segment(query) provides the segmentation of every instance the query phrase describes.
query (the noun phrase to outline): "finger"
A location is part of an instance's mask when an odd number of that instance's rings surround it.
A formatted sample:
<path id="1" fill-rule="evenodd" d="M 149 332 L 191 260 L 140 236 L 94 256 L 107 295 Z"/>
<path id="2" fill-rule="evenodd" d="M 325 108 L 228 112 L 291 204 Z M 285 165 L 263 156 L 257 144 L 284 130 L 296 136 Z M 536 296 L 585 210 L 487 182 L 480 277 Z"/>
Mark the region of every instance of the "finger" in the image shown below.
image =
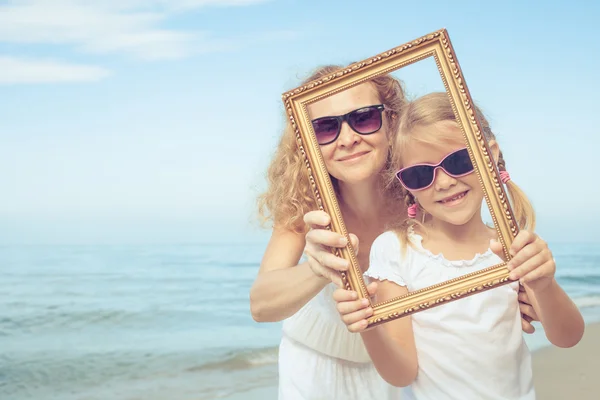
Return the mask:
<path id="1" fill-rule="evenodd" d="M 311 229 L 305 236 L 307 244 L 320 245 L 331 247 L 345 247 L 348 243 L 347 239 L 339 233 L 322 229 Z"/>
<path id="2" fill-rule="evenodd" d="M 522 325 L 522 330 L 526 333 L 531 334 L 535 332 L 535 327 L 529 322 L 524 319 L 521 319 Z"/>
<path id="3" fill-rule="evenodd" d="M 343 283 L 340 273 L 324 266 L 320 263 L 313 257 L 311 255 L 307 254 L 308 261 L 311 268 L 316 275 L 321 276 L 328 280 L 329 280 L 339 287 L 343 287 Z"/>
<path id="4" fill-rule="evenodd" d="M 530 303 L 526 290 L 524 287 L 525 286 L 519 285 L 519 292 L 520 292 L 524 293 L 526 298 L 527 298 L 527 301 L 524 302 Z"/>
<path id="5" fill-rule="evenodd" d="M 355 311 L 351 313 L 345 314 L 342 315 L 342 319 L 346 325 L 351 325 L 360 322 L 373 315 L 373 311 L 371 307 Z"/>
<path id="6" fill-rule="evenodd" d="M 366 329 L 368 325 L 368 320 L 364 319 L 360 321 L 349 325 L 347 325 L 347 328 L 350 332 L 355 333 L 361 332 L 365 330 Z"/>
<path id="7" fill-rule="evenodd" d="M 343 289 L 336 289 L 333 293 L 333 299 L 336 303 L 350 301 L 359 299 L 358 298 L 358 293 L 355 291 Z"/>
<path id="8" fill-rule="evenodd" d="M 377 281 L 376 283 L 375 281 L 368 284 L 367 287 L 368 294 L 372 297 L 376 295 L 377 290 L 378 286 Z"/>
<path id="9" fill-rule="evenodd" d="M 555 267 L 554 262 L 551 260 L 542 265 L 531 272 L 520 278 L 520 282 L 523 284 L 531 283 L 543 277 L 554 277 Z"/>
<path id="10" fill-rule="evenodd" d="M 511 245 L 509 252 L 510 256 L 514 256 L 522 250 L 526 245 L 534 242 L 536 238 L 536 235 L 526 230 L 521 230 L 517 235 Z"/>
<path id="11" fill-rule="evenodd" d="M 341 288 L 344 286 L 343 283 L 341 276 L 338 272 L 332 271 L 331 270 L 328 274 L 327 278 L 339 288 Z"/>
<path id="12" fill-rule="evenodd" d="M 336 306 L 338 312 L 342 315 L 350 315 L 354 313 L 359 311 L 363 311 L 368 308 L 370 308 L 369 304 L 369 300 L 365 298 L 361 298 L 363 299 L 359 299 L 351 301 L 346 301 L 338 302 Z M 351 323 L 356 322 L 356 320 L 349 322 Z"/>
<path id="13" fill-rule="evenodd" d="M 523 289 L 518 292 L 518 299 L 520 303 L 531 305 L 531 303 L 527 294 L 522 285 L 518 285 Z"/>
<path id="14" fill-rule="evenodd" d="M 357 236 L 353 234 L 349 234 L 351 243 L 355 251 L 355 255 L 358 255 L 359 249 L 359 241 Z"/>
<path id="15" fill-rule="evenodd" d="M 523 248 L 507 263 L 507 267 L 509 270 L 513 270 L 542 251 L 544 248 L 535 244 L 529 244 Z"/>
<path id="16" fill-rule="evenodd" d="M 527 315 L 525 314 L 521 314 L 521 318 L 526 321 L 530 323 L 534 320 L 533 319 Z"/>
<path id="17" fill-rule="evenodd" d="M 330 252 L 322 250 L 318 250 L 311 255 L 325 268 L 332 269 L 338 271 L 347 271 L 351 263 L 347 260 L 336 256 Z"/>
<path id="18" fill-rule="evenodd" d="M 519 280 L 524 277 L 528 274 L 546 264 L 546 262 L 551 261 L 546 253 L 542 251 L 536 254 L 527 260 L 522 264 L 514 269 L 509 266 L 510 271 L 509 278 L 513 280 Z"/>
<path id="19" fill-rule="evenodd" d="M 323 264 L 319 258 L 319 257 L 323 257 L 321 253 L 325 253 L 324 248 L 323 246 L 316 244 L 311 243 L 307 243 L 305 248 L 304 249 L 304 253 L 308 257 L 312 258 L 316 263 L 321 265 L 322 266 L 324 265 Z"/>
<path id="20" fill-rule="evenodd" d="M 494 239 L 490 239 L 490 249 L 498 256 L 504 260 L 506 258 L 503 247 L 500 242 Z"/>
<path id="21" fill-rule="evenodd" d="M 329 225 L 331 221 L 330 216 L 325 212 L 321 210 L 316 210 L 314 211 L 310 211 L 305 214 L 303 218 L 304 221 L 307 225 L 317 227 L 325 227 Z"/>
<path id="22" fill-rule="evenodd" d="M 519 306 L 522 317 L 528 319 L 528 321 L 536 320 L 540 320 L 539 319 L 535 310 L 532 306 L 520 303 L 519 302 Z"/>
<path id="23" fill-rule="evenodd" d="M 514 280 L 518 280 L 526 274 L 537 268 L 545 262 L 546 260 L 541 252 L 534 254 L 530 254 L 534 251 L 527 248 L 523 250 L 522 249 L 522 253 L 526 252 L 530 255 L 523 259 L 523 262 L 515 266 L 512 262 L 513 260 L 506 265 L 510 271 L 509 278 Z M 520 256 L 523 254 L 520 253 L 516 256 Z"/>

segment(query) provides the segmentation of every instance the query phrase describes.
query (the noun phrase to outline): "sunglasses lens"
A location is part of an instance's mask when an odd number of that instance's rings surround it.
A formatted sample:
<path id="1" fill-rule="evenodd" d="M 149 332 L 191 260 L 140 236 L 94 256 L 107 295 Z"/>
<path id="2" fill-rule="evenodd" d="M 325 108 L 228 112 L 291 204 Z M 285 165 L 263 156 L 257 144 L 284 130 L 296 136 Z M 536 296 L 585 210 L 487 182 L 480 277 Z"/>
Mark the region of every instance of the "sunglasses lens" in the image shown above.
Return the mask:
<path id="1" fill-rule="evenodd" d="M 336 139 L 339 132 L 339 123 L 338 119 L 334 118 L 328 118 L 327 117 L 313 121 L 313 127 L 317 140 L 320 145 L 327 144 L 332 142 Z"/>
<path id="2" fill-rule="evenodd" d="M 450 155 L 446 158 L 442 164 L 442 166 L 449 174 L 454 175 L 463 175 L 473 171 L 473 166 L 468 153 L 468 149 L 464 149 L 456 152 Z"/>
<path id="3" fill-rule="evenodd" d="M 365 107 L 367 108 L 360 109 L 353 112 L 349 115 L 348 121 L 354 130 L 361 134 L 368 134 L 373 133 L 377 131 L 381 128 L 382 122 L 382 116 L 381 111 L 375 107 Z"/>
<path id="4" fill-rule="evenodd" d="M 400 172 L 398 176 L 405 186 L 410 190 L 418 190 L 428 186 L 432 183 L 434 175 L 434 168 L 430 166 L 414 166 L 404 170 Z"/>

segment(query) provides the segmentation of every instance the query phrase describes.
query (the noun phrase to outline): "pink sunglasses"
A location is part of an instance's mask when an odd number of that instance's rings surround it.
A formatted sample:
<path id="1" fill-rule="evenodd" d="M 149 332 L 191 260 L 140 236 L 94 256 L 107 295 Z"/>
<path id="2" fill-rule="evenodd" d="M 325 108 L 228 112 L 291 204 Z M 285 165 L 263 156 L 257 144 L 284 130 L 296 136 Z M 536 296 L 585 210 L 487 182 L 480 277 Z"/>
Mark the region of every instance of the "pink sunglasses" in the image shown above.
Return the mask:
<path id="1" fill-rule="evenodd" d="M 436 171 L 439 167 L 449 175 L 456 178 L 470 174 L 474 169 L 473 165 L 469 156 L 468 150 L 466 147 L 450 153 L 446 156 L 437 164 L 417 164 L 401 169 L 396 173 L 396 177 L 407 190 L 414 191 L 423 190 L 429 188 L 434 182 Z"/>

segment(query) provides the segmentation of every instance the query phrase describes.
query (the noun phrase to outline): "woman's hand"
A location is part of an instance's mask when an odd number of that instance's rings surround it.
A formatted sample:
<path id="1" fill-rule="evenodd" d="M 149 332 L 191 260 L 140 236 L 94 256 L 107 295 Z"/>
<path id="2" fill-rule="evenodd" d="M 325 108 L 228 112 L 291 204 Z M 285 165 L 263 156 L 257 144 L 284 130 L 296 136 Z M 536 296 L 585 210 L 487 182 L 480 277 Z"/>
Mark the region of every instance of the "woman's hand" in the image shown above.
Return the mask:
<path id="1" fill-rule="evenodd" d="M 324 229 L 329 224 L 331 220 L 328 214 L 323 211 L 310 211 L 304 215 L 304 222 L 309 226 L 309 230 L 305 237 L 306 241 L 304 252 L 307 256 L 310 267 L 314 274 L 318 276 L 331 281 L 341 288 L 342 286 L 340 271 L 347 271 L 350 265 L 349 261 L 335 255 L 331 252 L 331 248 L 342 248 L 348 245 L 347 239 L 338 233 Z M 358 239 L 355 235 L 349 234 L 352 245 L 358 255 Z"/>
<path id="2" fill-rule="evenodd" d="M 333 298 L 337 305 L 337 309 L 343 321 L 346 325 L 348 330 L 355 333 L 365 331 L 368 325 L 367 318 L 373 315 L 373 310 L 369 305 L 369 301 L 367 298 L 359 299 L 357 292 L 339 288 L 333 294 Z M 366 287 L 370 296 L 374 296 L 377 291 L 377 282 L 372 282 Z"/>

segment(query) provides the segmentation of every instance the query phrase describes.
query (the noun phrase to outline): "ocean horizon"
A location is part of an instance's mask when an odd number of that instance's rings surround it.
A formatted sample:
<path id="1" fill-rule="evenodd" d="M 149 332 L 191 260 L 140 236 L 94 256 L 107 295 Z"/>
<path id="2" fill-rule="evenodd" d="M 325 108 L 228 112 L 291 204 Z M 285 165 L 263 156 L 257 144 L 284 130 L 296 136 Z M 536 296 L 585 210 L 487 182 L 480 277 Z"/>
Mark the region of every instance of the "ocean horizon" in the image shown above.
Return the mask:
<path id="1" fill-rule="evenodd" d="M 143 399 L 150 400 L 166 399 L 187 400 L 248 398 L 255 392 L 276 393 L 273 388 L 277 385 L 277 349 L 281 332 L 281 323 L 256 323 L 251 317 L 249 307 L 249 290 L 257 272 L 266 242 L 248 244 L 194 244 L 16 245 L 0 245 L 0 387 L 0 398 L 15 400 Z M 550 243 L 558 265 L 557 280 L 583 311 L 587 323 L 600 321 L 600 247 L 594 244 Z M 530 349 L 535 350 L 549 345 L 537 323 L 537 333 L 525 336 Z"/>

